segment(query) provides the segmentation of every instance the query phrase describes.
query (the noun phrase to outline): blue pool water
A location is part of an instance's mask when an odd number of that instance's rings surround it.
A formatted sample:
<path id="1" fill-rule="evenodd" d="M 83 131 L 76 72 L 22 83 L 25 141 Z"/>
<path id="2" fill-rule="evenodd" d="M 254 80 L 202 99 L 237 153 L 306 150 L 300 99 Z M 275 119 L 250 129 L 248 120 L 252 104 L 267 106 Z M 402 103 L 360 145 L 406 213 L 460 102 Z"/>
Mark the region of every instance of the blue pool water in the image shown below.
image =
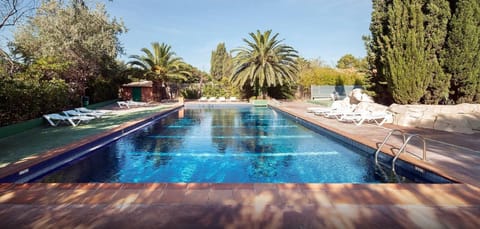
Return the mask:
<path id="1" fill-rule="evenodd" d="M 119 140 L 36 181 L 39 182 L 194 182 L 225 183 L 247 182 L 272 183 L 373 183 L 384 182 L 383 178 L 377 175 L 371 159 L 360 153 L 333 140 L 299 125 L 293 120 L 271 109 L 250 107 L 217 109 L 208 107 L 182 109 L 151 125 Z"/>

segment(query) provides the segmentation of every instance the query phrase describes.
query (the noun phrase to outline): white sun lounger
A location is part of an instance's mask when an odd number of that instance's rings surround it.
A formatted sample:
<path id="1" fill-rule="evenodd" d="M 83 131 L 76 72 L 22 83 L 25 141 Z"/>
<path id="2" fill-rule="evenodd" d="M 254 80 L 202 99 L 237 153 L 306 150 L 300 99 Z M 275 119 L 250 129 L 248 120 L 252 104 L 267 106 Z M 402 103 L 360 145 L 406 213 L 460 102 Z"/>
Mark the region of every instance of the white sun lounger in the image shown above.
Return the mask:
<path id="1" fill-rule="evenodd" d="M 333 109 L 330 107 L 308 107 L 307 110 L 308 113 L 316 113 L 316 112 L 318 113 L 331 111 Z"/>
<path id="2" fill-rule="evenodd" d="M 208 100 L 208 102 L 216 102 L 217 98 L 216 100 L 216 97 L 210 97 Z"/>
<path id="3" fill-rule="evenodd" d="M 127 103 L 131 106 L 146 106 L 149 104 L 145 102 L 139 102 L 131 100 L 127 101 Z"/>
<path id="4" fill-rule="evenodd" d="M 90 116 L 96 118 L 101 118 L 102 114 L 94 113 L 86 113 L 80 112 L 76 110 L 66 110 L 68 111 L 63 111 L 64 114 L 69 117 L 80 116 Z"/>
<path id="5" fill-rule="evenodd" d="M 354 112 L 356 105 L 352 105 L 348 104 L 348 105 L 341 106 L 337 108 L 333 108 L 329 111 L 321 112 L 318 111 L 314 113 L 317 115 L 322 115 L 327 118 L 337 118 L 347 113 L 351 113 Z"/>
<path id="6" fill-rule="evenodd" d="M 57 114 L 45 114 L 47 115 L 43 115 L 43 116 L 51 126 L 57 126 L 62 123 L 66 123 L 72 125 L 72 126 L 76 126 L 80 124 L 82 122 L 88 123 L 89 121 L 94 119 L 94 117 L 80 116 L 68 117 L 63 115 Z"/>
<path id="7" fill-rule="evenodd" d="M 216 100 L 219 102 L 226 102 L 226 98 L 224 97 L 220 97 Z"/>
<path id="8" fill-rule="evenodd" d="M 117 101 L 117 105 L 121 108 L 130 108 L 129 104 L 127 102 L 123 101 Z"/>
<path id="9" fill-rule="evenodd" d="M 117 105 L 121 108 L 129 108 L 133 106 L 146 106 L 149 104 L 145 102 L 138 102 L 130 100 L 128 101 L 117 101 Z"/>
<path id="10" fill-rule="evenodd" d="M 348 100 L 343 100 L 339 101 L 334 101 L 331 105 L 330 107 L 311 107 L 307 108 L 307 112 L 309 112 L 313 113 L 317 115 L 324 115 L 327 113 L 331 113 L 343 111 L 351 108 L 352 105 L 350 104 Z"/>
<path id="11" fill-rule="evenodd" d="M 369 102 L 360 102 L 356 107 L 354 111 L 350 112 L 346 112 L 336 118 L 340 121 L 347 122 L 352 122 L 357 125 L 361 125 L 365 122 L 373 122 L 380 126 L 384 124 L 385 122 L 393 119 L 393 114 L 387 110 L 388 107 Z"/>
<path id="12" fill-rule="evenodd" d="M 373 122 L 377 125 L 380 126 L 384 124 L 387 120 L 391 119 L 393 114 L 387 111 L 383 111 L 375 112 L 365 111 L 367 112 L 362 112 L 354 113 L 356 112 L 342 114 L 342 116 L 337 119 L 340 121 L 348 122 L 352 122 L 357 126 L 361 125 L 365 122 Z"/>
<path id="13" fill-rule="evenodd" d="M 78 107 L 80 108 L 75 108 L 76 111 L 84 113 L 90 113 L 102 115 L 107 115 L 111 113 L 111 111 L 105 110 L 94 110 L 83 107 Z"/>
<path id="14" fill-rule="evenodd" d="M 206 102 L 208 100 L 207 97 L 201 97 L 201 98 L 197 100 L 200 102 Z"/>

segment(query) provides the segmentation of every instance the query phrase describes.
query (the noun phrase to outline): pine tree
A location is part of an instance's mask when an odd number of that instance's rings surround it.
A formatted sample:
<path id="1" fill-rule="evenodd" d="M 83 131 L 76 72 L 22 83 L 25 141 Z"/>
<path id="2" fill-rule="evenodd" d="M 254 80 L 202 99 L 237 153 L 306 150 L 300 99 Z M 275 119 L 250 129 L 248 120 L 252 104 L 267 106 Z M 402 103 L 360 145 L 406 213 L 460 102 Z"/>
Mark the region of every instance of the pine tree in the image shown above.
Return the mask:
<path id="1" fill-rule="evenodd" d="M 445 68 L 451 76 L 451 97 L 456 103 L 469 102 L 480 102 L 480 4 L 478 0 L 458 0 L 455 6 L 455 11 L 449 24 L 449 32 L 446 44 L 445 64 Z"/>
<path id="2" fill-rule="evenodd" d="M 424 6 L 425 22 L 426 47 L 428 54 L 428 68 L 427 68 L 432 79 L 428 87 L 425 95 L 423 99 L 424 103 L 429 104 L 437 104 L 443 100 L 444 101 L 448 99 L 450 83 L 450 75 L 445 73 L 444 69 L 442 67 L 442 63 L 441 54 L 444 49 L 447 35 L 447 28 L 451 15 L 449 1 L 447 0 L 427 0 L 425 7 Z"/>
<path id="3" fill-rule="evenodd" d="M 216 50 L 212 51 L 211 60 L 211 66 L 210 73 L 212 77 L 216 80 L 221 80 L 223 76 L 224 77 L 229 77 L 231 73 L 232 69 L 232 57 L 227 51 L 224 43 L 219 43 L 217 46 Z"/>
<path id="4" fill-rule="evenodd" d="M 382 39 L 386 42 L 382 45 L 385 61 L 384 75 L 387 80 L 389 89 L 392 93 L 393 98 L 396 103 L 403 104 L 417 103 L 424 94 L 431 80 L 428 70 L 427 56 L 424 26 L 424 16 L 422 12 L 423 0 L 393 0 L 392 4 L 388 7 L 387 17 L 388 25 L 388 32 Z"/>

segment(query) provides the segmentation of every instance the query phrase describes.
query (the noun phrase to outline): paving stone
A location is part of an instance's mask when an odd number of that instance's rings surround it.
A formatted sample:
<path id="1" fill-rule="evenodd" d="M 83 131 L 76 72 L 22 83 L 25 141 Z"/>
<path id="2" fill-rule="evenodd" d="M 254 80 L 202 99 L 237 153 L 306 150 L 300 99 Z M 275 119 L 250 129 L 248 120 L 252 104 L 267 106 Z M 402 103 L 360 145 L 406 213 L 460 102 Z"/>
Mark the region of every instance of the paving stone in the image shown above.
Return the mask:
<path id="1" fill-rule="evenodd" d="M 166 189 L 161 199 L 161 202 L 166 203 L 182 203 L 185 197 L 185 190 L 181 189 Z"/>
<path id="2" fill-rule="evenodd" d="M 119 189 L 113 197 L 111 203 L 115 205 L 126 205 L 134 203 L 139 196 L 139 191 L 137 190 L 128 190 L 121 189 L 120 191 Z"/>
<path id="3" fill-rule="evenodd" d="M 234 205 L 239 204 L 242 202 L 237 202 L 234 198 L 233 194 L 233 190 L 210 190 L 210 192 L 208 194 L 208 203 L 210 204 L 229 205 Z"/>
<path id="4" fill-rule="evenodd" d="M 208 198 L 210 190 L 206 189 L 202 189 L 200 190 L 187 190 L 184 195 L 184 199 L 182 202 L 182 203 L 193 204 L 201 204 L 206 205 L 209 199 Z"/>
<path id="5" fill-rule="evenodd" d="M 139 204 L 146 204 L 148 205 L 153 204 L 158 204 L 165 203 L 165 201 L 163 201 L 163 196 L 165 192 L 165 190 L 139 190 L 138 192 L 139 194 L 134 203 Z"/>

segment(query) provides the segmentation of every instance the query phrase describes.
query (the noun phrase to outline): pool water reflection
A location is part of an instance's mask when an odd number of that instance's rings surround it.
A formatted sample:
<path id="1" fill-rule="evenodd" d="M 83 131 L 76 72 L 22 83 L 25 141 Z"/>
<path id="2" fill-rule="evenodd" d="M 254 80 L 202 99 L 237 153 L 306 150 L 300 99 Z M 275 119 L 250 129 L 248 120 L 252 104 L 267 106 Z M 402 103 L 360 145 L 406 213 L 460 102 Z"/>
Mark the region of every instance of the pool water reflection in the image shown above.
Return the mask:
<path id="1" fill-rule="evenodd" d="M 221 183 L 371 183 L 385 182 L 377 175 L 371 159 L 353 149 L 295 123 L 295 121 L 268 108 L 257 108 L 248 106 L 239 108 L 185 108 L 145 128 L 119 140 L 36 181 L 39 182 L 198 182 Z"/>

